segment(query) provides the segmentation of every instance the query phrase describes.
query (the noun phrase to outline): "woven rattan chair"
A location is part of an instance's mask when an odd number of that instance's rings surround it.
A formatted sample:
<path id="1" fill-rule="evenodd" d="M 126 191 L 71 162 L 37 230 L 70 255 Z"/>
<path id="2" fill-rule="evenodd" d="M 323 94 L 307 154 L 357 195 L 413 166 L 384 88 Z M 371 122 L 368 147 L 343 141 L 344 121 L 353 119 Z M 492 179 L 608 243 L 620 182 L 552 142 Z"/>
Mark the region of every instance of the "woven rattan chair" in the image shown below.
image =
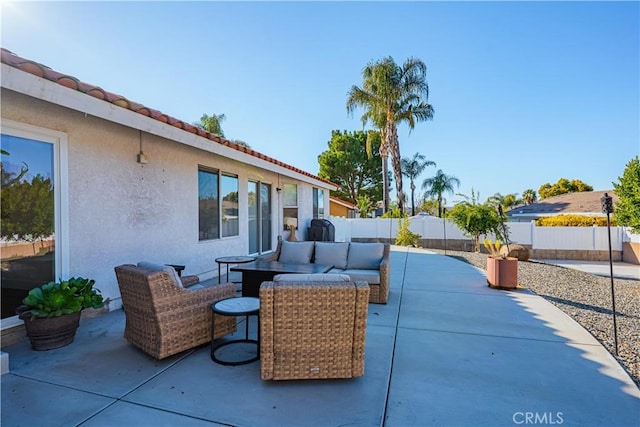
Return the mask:
<path id="1" fill-rule="evenodd" d="M 122 265 L 114 268 L 122 298 L 122 303 L 126 318 L 124 336 L 127 341 L 157 359 L 162 359 L 180 352 L 211 341 L 212 302 L 236 296 L 236 286 L 231 283 L 220 284 L 196 289 L 190 289 L 178 286 L 170 275 L 163 271 L 151 271 L 132 265 Z M 236 318 L 230 317 L 216 316 L 216 339 L 236 331 Z"/>
<path id="2" fill-rule="evenodd" d="M 365 281 L 355 282 L 263 282 L 260 288 L 260 329 L 261 379 L 266 380 L 349 378 L 364 375 L 364 354 L 367 313 L 370 289 Z"/>

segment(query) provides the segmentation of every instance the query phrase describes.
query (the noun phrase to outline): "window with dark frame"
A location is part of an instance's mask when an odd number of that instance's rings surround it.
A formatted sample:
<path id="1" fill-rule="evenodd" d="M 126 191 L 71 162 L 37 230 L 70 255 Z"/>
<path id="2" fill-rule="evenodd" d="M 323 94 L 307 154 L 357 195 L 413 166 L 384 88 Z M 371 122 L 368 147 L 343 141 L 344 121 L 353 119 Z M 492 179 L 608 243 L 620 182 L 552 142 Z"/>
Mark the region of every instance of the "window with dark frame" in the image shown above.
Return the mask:
<path id="1" fill-rule="evenodd" d="M 227 174 L 221 174 L 218 170 L 201 167 L 198 170 L 198 193 L 199 237 L 200 241 L 239 235 L 238 204 L 238 176 Z"/>

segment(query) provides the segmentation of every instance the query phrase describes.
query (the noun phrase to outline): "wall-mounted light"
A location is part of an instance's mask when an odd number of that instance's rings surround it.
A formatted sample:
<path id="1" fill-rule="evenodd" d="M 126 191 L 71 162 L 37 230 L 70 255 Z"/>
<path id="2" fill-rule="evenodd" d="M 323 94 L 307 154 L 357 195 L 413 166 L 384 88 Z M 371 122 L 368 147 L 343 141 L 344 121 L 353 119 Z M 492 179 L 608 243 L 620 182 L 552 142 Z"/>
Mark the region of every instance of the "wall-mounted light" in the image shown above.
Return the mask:
<path id="1" fill-rule="evenodd" d="M 281 188 L 277 187 L 276 190 L 279 194 L 282 190 Z"/>
<path id="2" fill-rule="evenodd" d="M 137 155 L 137 162 L 141 164 L 147 164 L 148 162 L 148 158 L 144 153 L 142 149 L 142 132 L 140 129 L 139 134 L 139 147 L 140 151 Z"/>
<path id="3" fill-rule="evenodd" d="M 141 164 L 146 164 L 148 163 L 148 159 L 146 155 L 141 151 L 140 152 L 137 156 L 137 162 Z"/>

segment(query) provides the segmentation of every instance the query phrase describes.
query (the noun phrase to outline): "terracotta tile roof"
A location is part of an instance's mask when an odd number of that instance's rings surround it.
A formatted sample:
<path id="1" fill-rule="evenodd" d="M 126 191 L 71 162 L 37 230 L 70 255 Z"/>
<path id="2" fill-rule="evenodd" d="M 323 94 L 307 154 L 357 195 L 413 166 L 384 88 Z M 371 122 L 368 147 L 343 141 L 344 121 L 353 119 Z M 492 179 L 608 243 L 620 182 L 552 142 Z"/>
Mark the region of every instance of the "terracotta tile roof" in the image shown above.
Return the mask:
<path id="1" fill-rule="evenodd" d="M 507 215 L 520 214 L 531 214 L 544 215 L 574 213 L 583 214 L 602 214 L 602 209 L 600 200 L 606 192 L 612 197 L 614 204 L 617 202 L 618 198 L 615 194 L 614 190 L 605 190 L 601 191 L 574 192 L 546 198 L 533 204 L 516 207 L 509 211 Z"/>
<path id="2" fill-rule="evenodd" d="M 351 202 L 346 201 L 333 196 L 330 196 L 330 201 L 332 201 L 336 203 L 344 206 L 351 209 L 355 209 L 357 207 L 356 205 L 351 203 Z"/>
<path id="3" fill-rule="evenodd" d="M 186 131 L 208 139 L 214 142 L 248 154 L 271 163 L 333 186 L 338 186 L 329 181 L 268 156 L 247 147 L 238 144 L 186 122 L 165 114 L 161 112 L 130 100 L 125 97 L 105 90 L 97 86 L 85 83 L 72 76 L 60 73 L 42 64 L 21 57 L 4 48 L 0 48 L 1 54 L 0 62 L 10 66 L 69 88 L 129 110 Z"/>

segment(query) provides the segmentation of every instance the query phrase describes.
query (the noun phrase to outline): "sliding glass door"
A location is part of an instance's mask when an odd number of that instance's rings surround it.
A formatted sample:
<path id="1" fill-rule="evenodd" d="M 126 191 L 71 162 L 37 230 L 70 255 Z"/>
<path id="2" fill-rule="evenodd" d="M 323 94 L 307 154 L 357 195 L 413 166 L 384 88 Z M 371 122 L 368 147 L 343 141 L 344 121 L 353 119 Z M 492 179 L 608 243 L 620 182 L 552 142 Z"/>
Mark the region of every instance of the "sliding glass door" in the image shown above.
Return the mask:
<path id="1" fill-rule="evenodd" d="M 248 229 L 249 237 L 249 254 L 258 254 L 272 250 L 272 228 L 271 197 L 271 185 L 259 182 L 248 181 L 248 213 L 249 225 Z"/>

